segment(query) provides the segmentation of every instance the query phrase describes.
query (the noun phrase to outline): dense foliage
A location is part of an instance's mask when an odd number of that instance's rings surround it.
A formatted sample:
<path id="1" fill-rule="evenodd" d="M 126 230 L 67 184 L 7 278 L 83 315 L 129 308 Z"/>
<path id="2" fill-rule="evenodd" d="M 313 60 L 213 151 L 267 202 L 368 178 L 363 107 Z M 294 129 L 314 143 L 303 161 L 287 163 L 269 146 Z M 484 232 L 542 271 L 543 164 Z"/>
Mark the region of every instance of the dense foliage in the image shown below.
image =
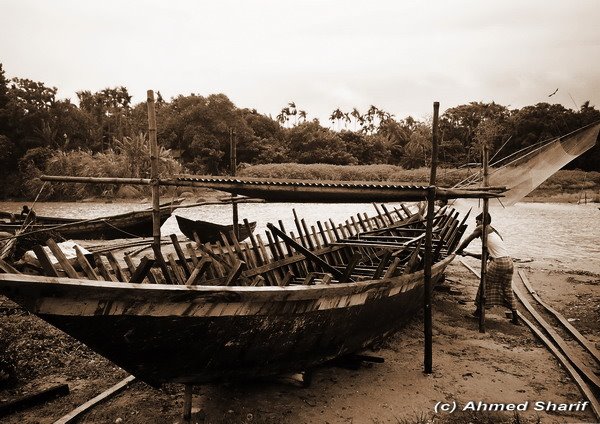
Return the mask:
<path id="1" fill-rule="evenodd" d="M 355 108 L 347 113 L 337 108 L 330 116 L 331 128 L 324 126 L 290 101 L 275 118 L 258 113 L 255 109 L 240 109 L 223 94 L 199 95 L 180 95 L 167 101 L 157 92 L 158 139 L 163 149 L 163 173 L 185 170 L 195 173 L 226 174 L 230 172 L 230 141 L 236 139 L 238 163 L 259 164 L 281 163 L 351 165 L 382 164 L 411 169 L 427 166 L 431 156 L 431 124 L 409 117 L 400 119 L 372 105 L 364 114 Z M 57 88 L 23 78 L 7 78 L 0 63 L 0 177 L 4 183 L 0 189 L 0 196 L 32 196 L 40 185 L 37 178 L 42 172 L 51 173 L 114 176 L 146 176 L 149 157 L 147 153 L 147 112 L 145 103 L 131 105 L 131 97 L 125 87 L 107 88 L 98 92 L 82 91 L 77 93 L 78 104 L 57 98 Z M 491 145 L 492 155 L 506 156 L 522 148 L 546 139 L 568 133 L 586 124 L 600 120 L 600 112 L 586 102 L 576 111 L 557 104 L 541 103 L 519 109 L 511 109 L 495 103 L 472 102 L 448 109 L 440 117 L 440 158 L 442 166 L 455 167 L 471 162 L 478 162 L 481 142 Z M 571 163 L 568 167 L 600 171 L 600 147 L 596 147 Z M 77 194 L 63 192 L 69 197 Z"/>

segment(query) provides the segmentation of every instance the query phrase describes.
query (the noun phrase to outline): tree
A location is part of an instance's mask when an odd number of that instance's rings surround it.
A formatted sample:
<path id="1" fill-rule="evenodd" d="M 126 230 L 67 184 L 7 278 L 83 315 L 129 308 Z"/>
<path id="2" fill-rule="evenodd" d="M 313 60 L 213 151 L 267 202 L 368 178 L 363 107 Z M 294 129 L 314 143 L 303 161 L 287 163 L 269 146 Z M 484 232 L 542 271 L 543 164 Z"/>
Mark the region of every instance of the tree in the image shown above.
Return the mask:
<path id="1" fill-rule="evenodd" d="M 114 138 L 120 139 L 127 135 L 131 135 L 131 124 L 130 120 L 131 110 L 131 97 L 125 87 L 121 86 L 113 88 L 107 88 L 95 93 L 88 91 L 80 91 L 76 92 L 79 102 L 80 109 L 88 113 L 96 122 L 102 132 L 100 145 L 91 146 L 94 150 L 98 150 L 110 147 Z"/>
<path id="2" fill-rule="evenodd" d="M 289 129 L 286 139 L 289 145 L 291 158 L 298 163 L 318 163 L 341 164 L 354 164 L 358 161 L 353 156 L 346 151 L 346 147 L 339 135 L 332 131 L 322 127 L 316 122 L 308 122 L 299 125 L 293 128 Z"/>

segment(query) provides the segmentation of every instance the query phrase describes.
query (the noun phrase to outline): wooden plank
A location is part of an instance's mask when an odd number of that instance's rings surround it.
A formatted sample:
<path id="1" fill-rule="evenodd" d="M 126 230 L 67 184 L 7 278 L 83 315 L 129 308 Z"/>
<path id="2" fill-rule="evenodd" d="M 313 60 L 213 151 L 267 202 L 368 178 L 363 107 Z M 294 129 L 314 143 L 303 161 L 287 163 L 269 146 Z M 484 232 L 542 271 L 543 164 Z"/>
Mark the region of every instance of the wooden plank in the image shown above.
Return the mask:
<path id="1" fill-rule="evenodd" d="M 304 231 L 304 232 L 308 246 L 308 247 L 310 250 L 314 250 L 315 248 L 313 241 L 310 236 L 307 225 L 304 219 L 301 219 L 301 224 Z"/>
<path id="2" fill-rule="evenodd" d="M 351 278 L 352 273 L 362 257 L 362 256 L 359 252 L 355 252 L 352 256 L 345 270 L 344 271 L 342 276 L 339 281 L 342 283 L 348 282 Z"/>
<path id="3" fill-rule="evenodd" d="M 326 233 L 322 223 L 320 222 L 322 221 L 317 221 L 317 225 L 319 229 L 319 233 L 321 237 L 323 244 L 324 247 L 327 247 L 329 243 L 327 236 L 327 233 Z"/>
<path id="4" fill-rule="evenodd" d="M 379 227 L 381 228 L 386 226 L 389 224 L 384 217 L 384 216 L 375 202 L 373 205 L 376 211 L 378 217 L 380 221 L 380 223 Z"/>
<path id="5" fill-rule="evenodd" d="M 56 269 L 50 260 L 43 247 L 39 245 L 35 245 L 32 249 L 34 252 L 41 266 L 44 271 L 45 275 L 52 277 L 58 277 L 59 275 Z"/>
<path id="6" fill-rule="evenodd" d="M 149 273 L 152 267 L 152 263 L 147 256 L 143 256 L 138 266 L 132 273 L 129 283 L 136 284 L 142 283 L 143 281 Z"/>
<path id="7" fill-rule="evenodd" d="M 80 278 L 79 274 L 75 270 L 71 265 L 66 257 L 60 248 L 53 239 L 49 238 L 46 242 L 47 245 L 61 266 L 61 267 L 66 273 L 69 278 Z"/>
<path id="8" fill-rule="evenodd" d="M 19 274 L 20 274 L 20 272 L 7 262 L 0 258 L 0 270 L 1 270 L 6 273 Z"/>
<path id="9" fill-rule="evenodd" d="M 274 239 L 271 232 L 267 230 L 265 233 L 267 238 L 268 243 L 267 246 L 268 246 L 272 256 L 275 261 L 282 259 L 279 254 L 275 245 Z"/>
<path id="10" fill-rule="evenodd" d="M 362 230 L 363 231 L 368 231 L 368 228 L 365 222 L 361 216 L 359 212 L 357 215 L 358 223 L 359 223 Z"/>
<path id="11" fill-rule="evenodd" d="M 291 245 L 295 250 L 304 255 L 307 259 L 321 267 L 324 270 L 331 273 L 339 279 L 344 275 L 342 273 L 320 258 L 313 253 L 306 249 L 298 243 L 292 239 L 280 230 L 269 223 L 267 226 L 273 233 L 278 235 L 286 243 Z"/>
<path id="12" fill-rule="evenodd" d="M 154 253 L 155 263 L 157 263 L 159 267 L 163 274 L 164 279 L 167 284 L 175 284 L 175 278 L 166 263 L 159 246 L 153 243 L 152 245 L 152 249 Z"/>
<path id="13" fill-rule="evenodd" d="M 335 240 L 339 240 L 341 238 L 339 233 L 337 231 L 335 224 L 332 219 L 329 219 L 329 222 L 331 226 L 331 228 L 334 234 L 335 238 Z"/>
<path id="14" fill-rule="evenodd" d="M 587 339 L 566 319 L 557 311 L 549 305 L 545 303 L 532 287 L 524 271 L 519 269 L 518 273 L 524 285 L 528 291 L 536 301 L 556 318 L 569 332 L 579 343 L 582 346 L 595 358 L 596 362 L 600 363 L 600 353 L 591 342 Z"/>
<path id="15" fill-rule="evenodd" d="M 332 279 L 333 278 L 331 274 L 325 273 L 322 279 L 322 284 L 329 285 L 331 283 Z"/>
<path id="16" fill-rule="evenodd" d="M 260 250 L 262 254 L 265 259 L 265 263 L 273 262 L 269 260 L 269 258 L 268 253 L 265 246 L 263 241 L 259 234 L 258 236 L 257 234 L 257 240 Z M 270 284 L 271 285 L 279 285 L 280 279 L 280 277 L 277 272 L 279 270 L 275 269 L 268 274 L 271 278 L 274 281 L 267 280 Z"/>
<path id="17" fill-rule="evenodd" d="M 171 269 L 175 276 L 176 280 L 178 284 L 185 284 L 187 279 L 185 277 L 182 270 L 181 269 L 178 265 L 173 254 L 169 253 L 168 255 L 167 253 L 167 259 L 171 267 Z"/>
<path id="18" fill-rule="evenodd" d="M 373 278 L 374 279 L 380 279 L 382 275 L 386 265 L 391 257 L 392 253 L 390 250 L 386 250 L 374 273 Z"/>
<path id="19" fill-rule="evenodd" d="M 222 241 L 222 245 L 221 245 L 224 253 L 228 256 L 229 260 L 232 264 L 237 260 L 239 260 L 239 258 L 234 251 L 234 250 L 230 244 L 226 234 L 225 236 L 221 231 L 220 236 Z"/>
<path id="20" fill-rule="evenodd" d="M 400 221 L 405 219 L 401 213 L 398 209 L 399 208 L 394 207 L 394 211 L 398 217 Z"/>
<path id="21" fill-rule="evenodd" d="M 148 281 L 152 284 L 158 284 L 161 282 L 160 277 L 160 275 L 162 275 L 158 269 L 152 268 L 148 271 L 147 277 Z"/>
<path id="22" fill-rule="evenodd" d="M 123 270 L 119 264 L 112 251 L 110 251 L 105 254 L 111 267 L 113 270 L 117 279 L 120 281 L 124 282 L 128 282 L 127 276 L 126 275 Z"/>
<path id="23" fill-rule="evenodd" d="M 123 258 L 126 264 L 130 274 L 132 276 L 135 271 L 136 267 L 131 257 L 128 253 L 125 253 Z"/>
<path id="24" fill-rule="evenodd" d="M 69 388 L 67 384 L 60 384 L 31 393 L 20 397 L 14 400 L 0 404 L 0 417 L 6 416 L 15 412 L 35 406 L 49 401 L 58 397 L 68 395 L 69 393 Z"/>
<path id="25" fill-rule="evenodd" d="M 404 268 L 404 274 L 410 274 L 416 271 L 417 268 L 420 262 L 419 254 L 420 252 L 421 241 L 420 240 L 418 244 L 415 248 Z"/>
<path id="26" fill-rule="evenodd" d="M 75 419 L 85 412 L 87 411 L 97 404 L 122 391 L 135 380 L 135 376 L 129 376 L 107 390 L 85 403 L 75 409 L 55 422 L 53 424 L 67 424 L 75 421 Z"/>
<path id="27" fill-rule="evenodd" d="M 264 286 L 265 280 L 261 275 L 257 275 L 252 281 L 250 285 L 253 286 Z"/>
<path id="28" fill-rule="evenodd" d="M 365 222 L 367 226 L 367 230 L 365 231 L 369 231 L 374 229 L 372 221 L 371 217 L 370 219 L 367 213 L 363 213 L 364 222 Z"/>
<path id="29" fill-rule="evenodd" d="M 260 255 L 259 249 L 255 238 L 251 230 L 250 224 L 249 223 L 246 217 L 243 221 L 246 228 L 249 234 L 249 239 L 253 247 L 253 251 L 254 251 L 256 257 L 257 265 L 263 265 L 264 263 Z"/>
<path id="30" fill-rule="evenodd" d="M 98 271 L 104 280 L 107 281 L 118 282 L 114 275 L 111 274 L 106 266 L 106 265 L 103 259 L 100 254 L 96 253 L 93 254 L 96 266 L 98 269 Z"/>
<path id="31" fill-rule="evenodd" d="M 209 258 L 205 257 L 198 262 L 185 284 L 188 286 L 196 285 L 213 262 Z"/>
<path id="32" fill-rule="evenodd" d="M 292 209 L 293 214 L 294 218 L 294 222 L 300 238 L 300 241 L 303 247 L 307 248 L 308 246 L 303 236 L 300 222 L 299 220 L 295 209 Z"/>
<path id="33" fill-rule="evenodd" d="M 242 273 L 245 265 L 242 261 L 236 260 L 236 261 L 233 265 L 232 269 L 228 275 L 226 279 L 225 284 L 227 286 L 232 286 L 238 279 Z"/>
<path id="34" fill-rule="evenodd" d="M 302 283 L 304 285 L 312 285 L 317 276 L 317 273 L 314 272 L 310 272 L 305 278 Z"/>
<path id="35" fill-rule="evenodd" d="M 186 249 L 194 267 L 197 266 L 197 265 L 199 261 L 197 257 L 196 253 L 191 243 L 186 243 Z"/>
<path id="36" fill-rule="evenodd" d="M 233 244 L 233 249 L 239 259 L 245 261 L 247 260 L 246 257 L 244 250 L 243 250 L 237 237 L 234 230 L 233 229 L 229 231 L 229 236 Z"/>
<path id="37" fill-rule="evenodd" d="M 294 276 L 294 274 L 290 271 L 288 270 L 285 275 L 280 284 L 280 286 L 287 286 L 293 280 Z"/>
<path id="38" fill-rule="evenodd" d="M 322 249 L 323 246 L 321 244 L 319 240 L 318 234 L 316 230 L 315 226 L 311 226 L 311 230 L 313 238 L 315 243 L 315 247 L 318 249 Z"/>
<path id="39" fill-rule="evenodd" d="M 395 257 L 394 259 L 388 268 L 384 276 L 384 278 L 389 278 L 393 277 L 395 272 L 397 268 L 400 264 L 401 263 L 401 259 L 399 257 Z"/>
<path id="40" fill-rule="evenodd" d="M 350 218 L 352 226 L 356 231 L 357 232 L 354 234 L 359 234 L 364 231 L 366 231 L 365 229 L 360 227 L 354 217 L 355 216 L 351 216 Z"/>
<path id="41" fill-rule="evenodd" d="M 404 203 L 400 203 L 402 204 L 400 205 L 403 211 L 406 213 L 407 217 L 409 217 L 410 218 L 413 214 Z"/>
<path id="42" fill-rule="evenodd" d="M 74 246 L 78 262 L 82 269 L 89 279 L 94 280 L 101 280 L 100 276 L 97 274 L 81 251 L 78 246 Z"/>
<path id="43" fill-rule="evenodd" d="M 180 264 L 185 274 L 187 279 L 191 274 L 192 270 L 191 270 L 180 244 L 178 239 L 175 234 L 171 234 L 170 237 L 177 256 L 180 262 Z"/>

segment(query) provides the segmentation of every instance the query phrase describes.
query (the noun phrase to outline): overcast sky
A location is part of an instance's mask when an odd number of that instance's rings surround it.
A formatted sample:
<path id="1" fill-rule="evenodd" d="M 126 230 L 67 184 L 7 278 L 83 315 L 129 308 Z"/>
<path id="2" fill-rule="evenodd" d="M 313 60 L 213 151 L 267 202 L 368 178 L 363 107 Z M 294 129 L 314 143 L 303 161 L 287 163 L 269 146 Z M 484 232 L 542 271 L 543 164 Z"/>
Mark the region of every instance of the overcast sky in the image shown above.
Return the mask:
<path id="1" fill-rule="evenodd" d="M 0 0 L 0 59 L 7 77 L 29 78 L 58 88 L 58 97 L 76 99 L 76 90 L 98 91 L 108 87 L 126 86 L 135 103 L 145 101 L 147 88 L 160 91 L 165 99 L 180 95 L 224 93 L 239 107 L 256 108 L 259 112 L 275 116 L 291 100 L 311 118 L 320 118 L 323 125 L 329 125 L 328 117 L 334 109 L 365 111 L 372 104 L 402 119 L 410 115 L 421 120 L 431 115 L 433 101 L 440 101 L 442 110 L 472 101 L 495 102 L 515 108 L 542 102 L 560 103 L 572 109 L 586 101 L 600 108 L 600 2 L 596 0 L 472 0 L 407 1 L 301 0 L 245 1 L 219 0 L 203 1 L 65 0 Z M 556 95 L 547 97 L 558 88 Z"/>

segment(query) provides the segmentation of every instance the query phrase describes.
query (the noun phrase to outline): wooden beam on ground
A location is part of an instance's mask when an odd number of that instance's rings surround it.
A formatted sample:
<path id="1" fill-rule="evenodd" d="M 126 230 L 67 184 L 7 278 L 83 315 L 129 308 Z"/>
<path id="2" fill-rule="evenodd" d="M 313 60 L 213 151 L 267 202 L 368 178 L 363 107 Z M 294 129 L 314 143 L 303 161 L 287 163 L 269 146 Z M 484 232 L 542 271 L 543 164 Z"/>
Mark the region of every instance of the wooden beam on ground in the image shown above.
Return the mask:
<path id="1" fill-rule="evenodd" d="M 27 408 L 47 402 L 60 396 L 64 396 L 69 394 L 69 388 L 67 384 L 59 384 L 21 397 L 12 401 L 0 404 L 0 417 L 2 417 Z"/>
<path id="2" fill-rule="evenodd" d="M 558 319 L 561 323 L 594 358 L 600 364 L 600 354 L 590 341 L 588 340 L 557 311 L 543 301 L 532 287 L 524 271 L 518 269 L 518 273 L 525 287 L 536 301 Z"/>
<path id="3" fill-rule="evenodd" d="M 90 409 L 97 404 L 108 399 L 110 397 L 118 393 L 126 388 L 135 380 L 135 376 L 129 376 L 110 388 L 72 411 L 53 423 L 56 424 L 65 424 L 72 423 L 79 416 Z"/>

